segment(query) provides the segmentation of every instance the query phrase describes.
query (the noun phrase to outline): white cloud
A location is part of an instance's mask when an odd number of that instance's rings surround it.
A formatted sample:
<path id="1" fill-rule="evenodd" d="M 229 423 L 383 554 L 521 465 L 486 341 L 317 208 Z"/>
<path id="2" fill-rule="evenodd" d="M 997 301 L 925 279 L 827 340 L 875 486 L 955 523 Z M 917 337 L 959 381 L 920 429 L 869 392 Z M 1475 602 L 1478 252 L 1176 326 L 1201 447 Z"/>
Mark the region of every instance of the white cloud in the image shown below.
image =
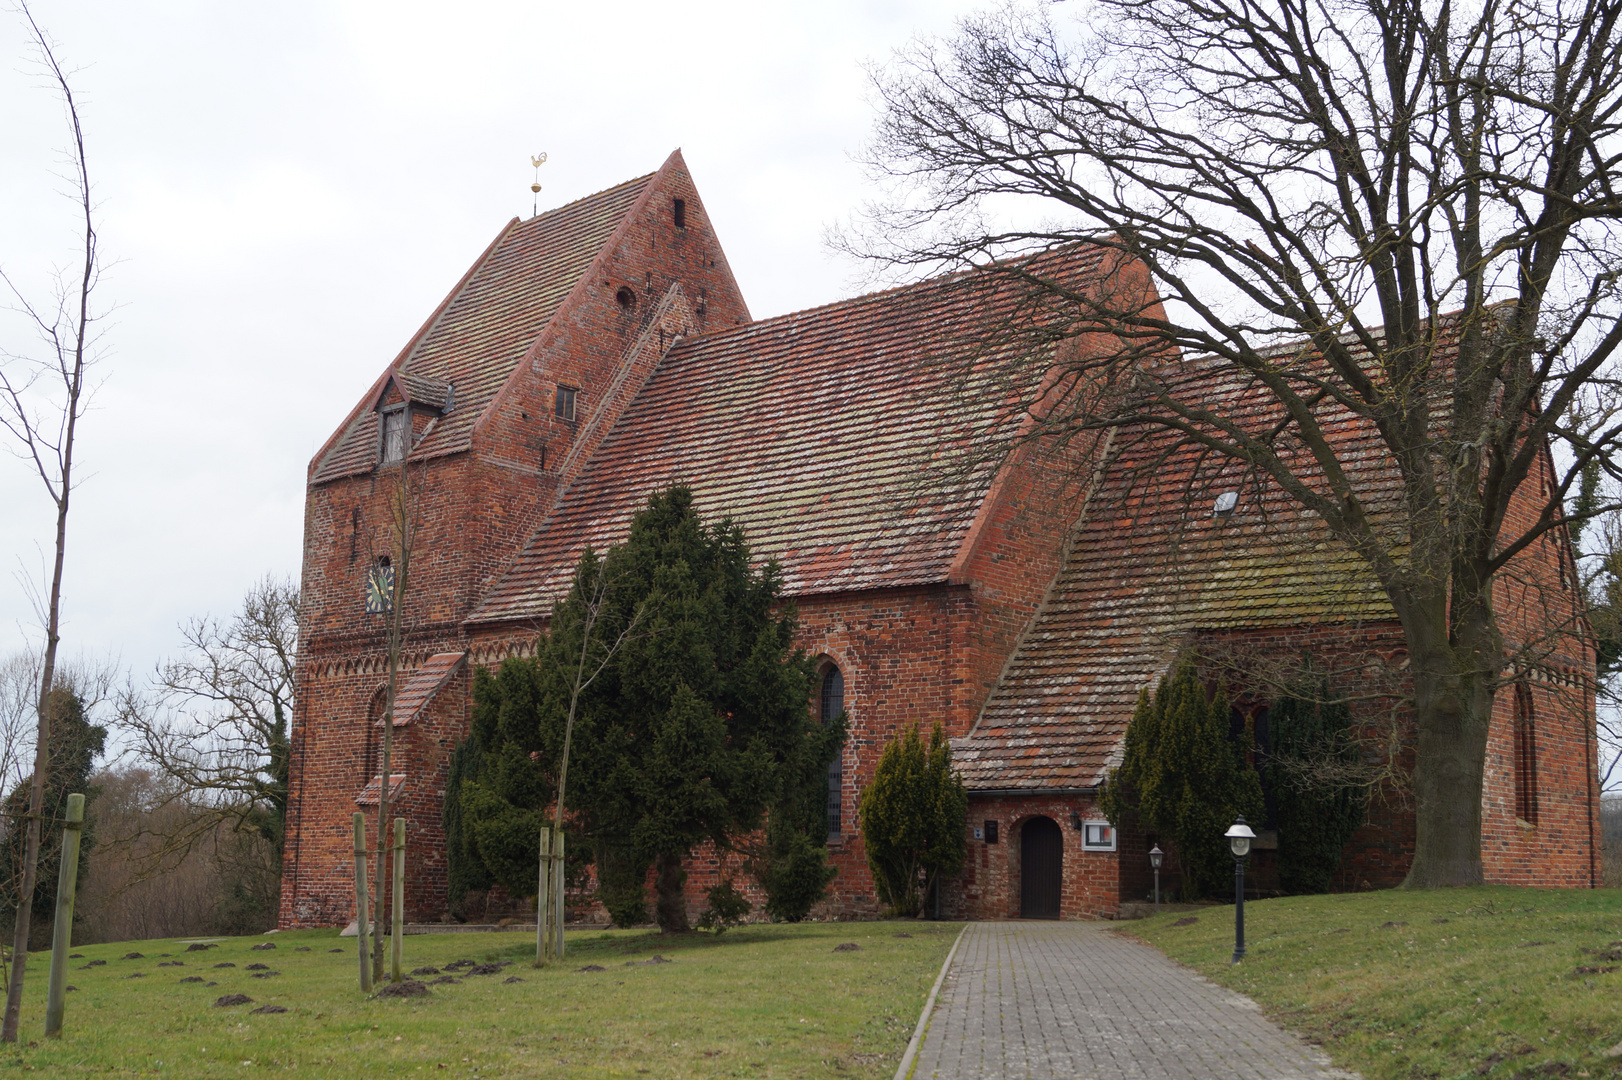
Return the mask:
<path id="1" fill-rule="evenodd" d="M 305 469 L 309 457 L 509 216 L 531 212 L 529 154 L 547 150 L 542 206 L 556 205 L 653 169 L 681 146 L 754 313 L 765 316 L 845 296 L 853 271 L 821 249 L 820 231 L 862 202 L 862 176 L 850 160 L 872 123 L 861 66 L 920 32 L 944 32 L 970 2 L 725 3 L 389 2 L 222 4 L 201 0 L 34 0 L 35 13 L 76 69 L 107 255 L 116 260 L 101 297 L 120 306 L 107 325 L 107 381 L 83 430 L 84 481 L 71 519 L 65 607 L 69 649 L 116 653 L 144 669 L 176 644 L 175 622 L 195 613 L 226 613 L 263 572 L 298 573 Z M 37 288 L 51 266 L 73 262 L 72 207 L 60 198 L 61 110 L 29 63 L 22 23 L 7 13 L 0 31 L 0 265 Z M 36 573 L 51 530 L 51 507 L 21 464 L 0 457 L 0 554 Z M 0 654 L 37 639 L 23 589 L 0 576 Z M 14 322 L 0 318 L 0 347 L 25 345 Z"/>

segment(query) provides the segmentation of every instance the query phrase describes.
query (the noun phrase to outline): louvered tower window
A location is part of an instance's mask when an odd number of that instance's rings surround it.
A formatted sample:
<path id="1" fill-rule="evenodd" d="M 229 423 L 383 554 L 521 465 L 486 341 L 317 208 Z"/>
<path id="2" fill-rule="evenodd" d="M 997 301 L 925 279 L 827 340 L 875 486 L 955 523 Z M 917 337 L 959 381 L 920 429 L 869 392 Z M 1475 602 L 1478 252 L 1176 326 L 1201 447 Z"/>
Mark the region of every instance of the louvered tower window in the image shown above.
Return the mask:
<path id="1" fill-rule="evenodd" d="M 411 421 L 410 410 L 402 406 L 384 411 L 381 416 L 382 426 L 382 436 L 381 459 L 386 464 L 401 462 L 405 460 L 410 448 Z"/>
<path id="2" fill-rule="evenodd" d="M 1534 717 L 1531 692 L 1524 683 L 1517 683 L 1515 692 L 1514 751 L 1514 777 L 1517 818 L 1532 824 L 1537 823 L 1538 803 Z"/>
<path id="3" fill-rule="evenodd" d="M 842 750 L 828 766 L 827 781 L 827 823 L 830 837 L 838 837 L 842 831 Z M 830 666 L 823 674 L 820 698 L 820 717 L 823 723 L 829 723 L 836 719 L 844 709 L 843 675 L 837 666 Z"/>

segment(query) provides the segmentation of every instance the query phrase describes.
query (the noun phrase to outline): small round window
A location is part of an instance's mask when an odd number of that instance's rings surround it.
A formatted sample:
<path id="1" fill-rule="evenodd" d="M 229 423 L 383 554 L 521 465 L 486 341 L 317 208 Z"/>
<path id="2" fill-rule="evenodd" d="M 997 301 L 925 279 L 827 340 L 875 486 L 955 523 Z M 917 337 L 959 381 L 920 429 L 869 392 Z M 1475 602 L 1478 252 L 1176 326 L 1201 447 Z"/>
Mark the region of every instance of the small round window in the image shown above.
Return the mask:
<path id="1" fill-rule="evenodd" d="M 622 286 L 616 292 L 615 299 L 622 311 L 629 312 L 634 311 L 636 304 L 636 295 L 630 287 Z"/>

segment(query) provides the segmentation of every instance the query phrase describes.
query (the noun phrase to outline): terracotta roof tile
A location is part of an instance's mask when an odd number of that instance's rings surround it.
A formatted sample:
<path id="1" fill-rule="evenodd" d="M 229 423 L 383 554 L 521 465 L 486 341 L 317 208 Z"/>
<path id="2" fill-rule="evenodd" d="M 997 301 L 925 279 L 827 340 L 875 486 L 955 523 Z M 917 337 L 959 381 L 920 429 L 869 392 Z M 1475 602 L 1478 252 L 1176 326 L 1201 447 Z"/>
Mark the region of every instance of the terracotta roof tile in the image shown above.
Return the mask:
<path id="1" fill-rule="evenodd" d="M 454 405 L 454 391 L 453 384 L 447 380 L 409 372 L 397 372 L 396 376 L 406 392 L 406 396 L 412 404 L 428 407 L 443 412 Z"/>
<path id="2" fill-rule="evenodd" d="M 1246 473 L 1229 459 L 1190 448 L 1173 451 L 1174 437 L 1163 429 L 1125 429 L 1116 434 L 1117 450 L 1094 494 L 1063 570 L 970 735 L 954 743 L 954 760 L 971 790 L 1095 786 L 1118 761 L 1120 742 L 1140 692 L 1157 680 L 1193 631 L 1386 621 L 1395 618 L 1385 597 L 1360 557 L 1330 537 L 1322 523 L 1270 483 Z M 1399 480 L 1371 426 L 1344 413 L 1321 415 L 1356 488 L 1377 522 L 1388 518 Z M 1268 394 L 1231 368 L 1194 360 L 1178 368 L 1179 398 L 1209 402 L 1257 431 L 1271 426 L 1280 411 Z M 1238 505 L 1229 517 L 1213 517 L 1216 496 L 1225 490 L 1239 493 Z"/>
<path id="3" fill-rule="evenodd" d="M 354 798 L 355 805 L 374 806 L 379 804 L 382 784 L 382 778 L 380 775 L 373 778 Z M 406 774 L 390 773 L 389 799 L 391 803 L 398 798 L 403 790 L 407 778 Z"/>
<path id="4" fill-rule="evenodd" d="M 463 652 L 433 654 L 417 669 L 409 674 L 405 682 L 397 691 L 394 710 L 394 726 L 398 728 L 408 724 L 431 703 L 436 694 L 463 666 L 467 654 Z M 380 719 L 375 726 L 382 726 Z"/>
<path id="5" fill-rule="evenodd" d="M 475 622 L 544 616 L 567 589 L 579 554 L 589 545 L 601 551 L 626 537 L 630 519 L 654 492 L 682 482 L 693 489 L 698 511 L 710 519 L 727 513 L 744 528 L 754 556 L 780 560 L 786 593 L 803 595 L 944 581 L 992 479 L 986 469 L 950 487 L 916 495 L 914 483 L 931 456 L 1007 416 L 1010 398 L 989 373 L 1009 358 L 987 343 L 1018 301 L 1015 289 L 960 275 L 880 293 L 677 343 L 534 539 L 472 617 Z M 1082 275 L 1096 271 L 1098 252 L 1072 250 L 1049 272 Z M 978 372 L 964 389 L 954 382 L 968 368 Z"/>
<path id="6" fill-rule="evenodd" d="M 509 226 L 399 366 L 403 373 L 454 385 L 455 407 L 419 443 L 412 457 L 435 456 L 468 449 L 474 425 L 655 175 L 650 174 Z M 359 409 L 315 468 L 312 482 L 322 482 L 372 469 L 378 452 L 377 417 L 370 407 Z"/>

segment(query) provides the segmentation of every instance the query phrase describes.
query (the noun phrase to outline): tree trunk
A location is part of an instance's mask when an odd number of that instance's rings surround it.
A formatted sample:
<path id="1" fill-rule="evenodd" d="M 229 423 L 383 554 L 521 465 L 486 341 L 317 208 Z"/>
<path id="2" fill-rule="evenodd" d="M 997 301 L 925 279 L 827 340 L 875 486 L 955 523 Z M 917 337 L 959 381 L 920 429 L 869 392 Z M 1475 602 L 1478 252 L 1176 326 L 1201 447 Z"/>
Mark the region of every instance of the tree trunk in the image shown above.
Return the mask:
<path id="1" fill-rule="evenodd" d="M 61 586 L 65 559 L 65 538 L 71 478 L 71 451 L 75 417 L 70 415 L 68 426 L 68 449 L 63 459 L 62 486 L 58 503 L 55 552 L 47 622 L 47 640 L 41 679 L 34 769 L 30 787 L 20 894 L 16 916 L 11 976 L 9 980 L 4 1018 L 0 1026 L 0 1042 L 18 1042 L 23 988 L 31 925 L 31 906 L 36 884 L 45 780 L 50 761 L 50 744 L 55 667 L 59 642 Z M 69 412 L 76 412 L 77 392 L 70 397 Z"/>
<path id="2" fill-rule="evenodd" d="M 685 881 L 687 876 L 681 865 L 682 861 L 680 855 L 664 854 L 656 859 L 656 882 L 657 894 L 656 921 L 663 932 L 670 933 L 685 932 L 689 930 L 684 890 Z"/>
<path id="3" fill-rule="evenodd" d="M 1413 784 L 1416 806 L 1415 853 L 1404 887 L 1415 888 L 1474 885 L 1484 882 L 1481 849 L 1481 819 L 1486 747 L 1493 702 L 1493 684 L 1502 661 L 1501 639 L 1485 602 L 1453 600 L 1451 633 L 1437 624 L 1429 635 L 1409 629 L 1417 737 Z"/>

